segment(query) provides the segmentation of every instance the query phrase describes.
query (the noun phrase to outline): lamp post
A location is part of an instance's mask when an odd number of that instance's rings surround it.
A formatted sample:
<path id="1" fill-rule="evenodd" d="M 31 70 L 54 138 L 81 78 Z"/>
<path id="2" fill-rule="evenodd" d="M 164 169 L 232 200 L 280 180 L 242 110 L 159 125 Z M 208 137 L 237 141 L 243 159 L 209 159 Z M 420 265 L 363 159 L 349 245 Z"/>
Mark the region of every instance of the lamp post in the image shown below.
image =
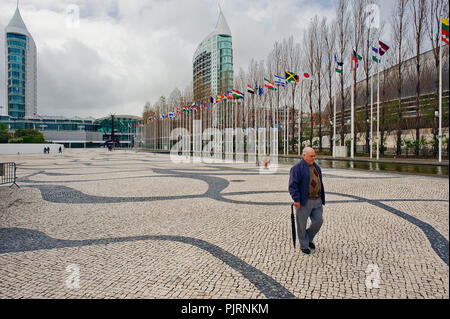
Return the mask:
<path id="1" fill-rule="evenodd" d="M 438 161 L 441 162 L 441 133 L 439 129 L 438 136 L 438 152 L 439 156 Z M 434 122 L 435 120 L 435 122 L 440 120 L 440 112 L 437 110 L 435 110 L 434 114 L 435 116 Z"/>
<path id="2" fill-rule="evenodd" d="M 334 123 L 331 119 L 330 124 L 332 126 L 333 126 L 332 144 L 332 156 L 334 159 L 335 155 L 335 132 L 336 134 L 335 129 L 335 121 Z"/>

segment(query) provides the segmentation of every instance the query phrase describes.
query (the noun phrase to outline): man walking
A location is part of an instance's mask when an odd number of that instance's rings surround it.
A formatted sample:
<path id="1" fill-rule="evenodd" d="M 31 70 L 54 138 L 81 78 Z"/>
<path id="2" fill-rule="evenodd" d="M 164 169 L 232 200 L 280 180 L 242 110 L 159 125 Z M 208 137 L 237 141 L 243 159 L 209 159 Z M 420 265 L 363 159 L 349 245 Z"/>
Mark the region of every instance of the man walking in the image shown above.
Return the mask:
<path id="1" fill-rule="evenodd" d="M 320 167 L 315 162 L 315 151 L 310 147 L 303 148 L 302 157 L 303 159 L 294 165 L 290 170 L 289 191 L 296 207 L 297 231 L 301 247 L 301 251 L 306 254 L 311 254 L 310 249 L 316 249 L 312 241 L 322 226 L 323 220 L 323 205 L 325 205 L 325 194 Z M 308 216 L 311 220 L 310 228 L 306 229 Z"/>

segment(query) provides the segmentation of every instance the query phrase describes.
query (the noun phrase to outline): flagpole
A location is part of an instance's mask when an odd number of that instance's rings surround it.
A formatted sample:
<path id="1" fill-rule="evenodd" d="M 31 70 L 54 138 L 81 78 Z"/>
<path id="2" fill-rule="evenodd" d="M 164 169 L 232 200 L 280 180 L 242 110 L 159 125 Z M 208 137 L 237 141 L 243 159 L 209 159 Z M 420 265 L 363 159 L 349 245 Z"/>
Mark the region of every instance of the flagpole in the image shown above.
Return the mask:
<path id="1" fill-rule="evenodd" d="M 287 155 L 289 155 L 289 106 L 287 106 L 287 119 L 286 136 L 286 143 Z"/>
<path id="2" fill-rule="evenodd" d="M 199 130 L 200 138 L 200 149 L 202 144 L 202 139 L 201 135 L 203 131 L 203 113 L 204 107 L 203 109 L 204 104 L 202 102 L 200 109 L 200 132 Z M 202 153 L 201 155 L 201 150 L 199 155 L 201 159 Z"/>
<path id="3" fill-rule="evenodd" d="M 299 106 L 298 123 L 298 128 L 299 126 L 298 133 L 298 156 L 302 155 L 301 154 L 301 148 L 302 144 L 301 139 L 301 118 L 302 112 L 303 90 L 303 82 L 302 80 L 301 87 L 300 102 Z"/>
<path id="4" fill-rule="evenodd" d="M 440 38 L 439 45 L 439 146 L 438 144 L 439 150 L 439 157 L 438 159 L 439 163 L 442 162 L 442 50 L 442 39 L 441 39 Z M 440 37 L 442 38 L 442 16 L 440 18 Z"/>
<path id="5" fill-rule="evenodd" d="M 255 144 L 254 151 L 256 163 L 258 163 L 257 154 L 257 132 L 258 134 L 257 126 L 258 122 L 256 106 L 256 105 L 258 103 L 254 104 L 254 130 Z M 259 95 L 259 92 L 258 93 Z M 260 99 L 260 96 L 259 97 Z"/>
<path id="6" fill-rule="evenodd" d="M 371 77 L 371 84 L 370 82 L 371 90 L 371 97 L 370 116 L 370 138 L 369 142 L 370 152 L 370 159 L 374 158 L 373 157 L 372 145 L 373 143 L 373 74 Z"/>
<path id="7" fill-rule="evenodd" d="M 354 72 L 352 81 L 351 96 L 351 139 L 350 137 L 351 143 L 351 157 L 353 160 L 354 156 L 354 111 L 354 96 L 355 78 L 356 74 L 355 67 L 353 60 L 353 56 L 352 59 L 353 72 Z"/>
<path id="8" fill-rule="evenodd" d="M 379 160 L 380 140 L 380 128 L 379 117 L 380 109 L 379 111 L 380 101 L 380 79 L 379 64 L 382 63 L 382 59 L 381 58 L 378 64 L 377 62 L 377 136 L 376 151 L 377 161 Z"/>
<path id="9" fill-rule="evenodd" d="M 286 105 L 284 105 L 283 120 L 284 125 L 283 130 L 283 143 L 284 155 L 286 155 Z"/>
<path id="10" fill-rule="evenodd" d="M 336 107 L 337 99 L 337 88 L 336 91 L 334 95 L 334 99 L 333 114 L 333 158 L 337 157 L 336 156 L 336 149 L 335 151 L 336 145 L 336 111 L 337 105 Z M 342 108 L 341 111 L 343 111 Z"/>

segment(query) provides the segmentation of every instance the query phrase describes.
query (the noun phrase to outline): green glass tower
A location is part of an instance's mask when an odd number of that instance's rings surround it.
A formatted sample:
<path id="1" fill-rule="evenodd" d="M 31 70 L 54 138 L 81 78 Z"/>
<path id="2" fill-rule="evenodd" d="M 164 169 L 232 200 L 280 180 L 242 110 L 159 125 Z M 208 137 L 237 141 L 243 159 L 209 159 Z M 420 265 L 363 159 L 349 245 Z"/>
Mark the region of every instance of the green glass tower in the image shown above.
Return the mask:
<path id="1" fill-rule="evenodd" d="M 34 117 L 37 112 L 37 52 L 35 43 L 31 35 L 28 31 L 23 21 L 18 8 L 16 8 L 15 14 L 7 26 L 4 34 L 5 38 L 6 76 L 7 115 L 18 118 L 30 117 Z"/>
<path id="2" fill-rule="evenodd" d="M 200 44 L 194 54 L 193 59 L 193 82 L 194 98 L 196 102 L 208 102 L 210 96 L 215 96 L 216 94 L 225 93 L 233 88 L 233 59 L 232 38 L 231 31 L 221 9 L 219 9 L 219 18 L 215 28 Z"/>

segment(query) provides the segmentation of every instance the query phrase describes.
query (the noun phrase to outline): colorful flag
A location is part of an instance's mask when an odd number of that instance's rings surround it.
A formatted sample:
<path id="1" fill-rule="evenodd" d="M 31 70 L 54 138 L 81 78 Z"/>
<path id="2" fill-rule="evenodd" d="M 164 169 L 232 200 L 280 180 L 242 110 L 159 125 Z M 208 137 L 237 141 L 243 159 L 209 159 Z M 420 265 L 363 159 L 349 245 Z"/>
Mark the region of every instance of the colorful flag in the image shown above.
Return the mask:
<path id="1" fill-rule="evenodd" d="M 302 76 L 303 80 L 309 80 L 311 79 L 311 75 L 309 73 L 305 72 L 301 74 L 303 75 Z"/>
<path id="2" fill-rule="evenodd" d="M 33 113 L 34 115 L 42 119 L 43 119 L 43 117 L 36 113 Z"/>
<path id="3" fill-rule="evenodd" d="M 343 62 L 338 62 L 336 54 L 335 53 L 334 57 L 336 65 L 335 70 L 338 73 L 342 74 L 343 68 Z"/>
<path id="4" fill-rule="evenodd" d="M 274 83 L 278 86 L 286 87 L 284 86 L 288 83 L 285 78 L 282 77 L 277 75 L 274 75 Z"/>
<path id="5" fill-rule="evenodd" d="M 242 97 L 242 99 L 244 98 L 244 94 L 236 90 L 232 89 L 232 94 L 234 98 L 241 99 Z"/>
<path id="6" fill-rule="evenodd" d="M 285 79 L 287 82 L 291 82 L 296 81 L 294 82 L 299 82 L 299 77 L 298 75 L 288 71 L 285 71 Z"/>
<path id="7" fill-rule="evenodd" d="M 442 41 L 448 45 L 449 45 L 449 19 L 445 18 L 442 18 Z"/>
<path id="8" fill-rule="evenodd" d="M 377 48 L 373 47 L 372 48 L 373 53 L 372 56 L 372 60 L 377 63 L 379 63 L 380 62 L 379 53 L 378 54 L 379 50 Z"/>
<path id="9" fill-rule="evenodd" d="M 275 83 L 265 78 L 264 79 L 264 86 L 272 90 L 276 90 L 275 85 Z"/>
<path id="10" fill-rule="evenodd" d="M 362 57 L 359 55 L 358 54 L 354 49 L 351 56 L 352 67 L 352 71 L 353 69 L 357 69 L 359 65 L 358 61 L 362 60 Z"/>
<path id="11" fill-rule="evenodd" d="M 254 92 L 254 88 L 252 87 L 248 84 L 247 87 L 247 92 L 251 94 L 252 94 L 256 93 Z"/>
<path id="12" fill-rule="evenodd" d="M 379 41 L 379 48 L 378 53 L 381 58 L 386 52 L 387 51 L 388 51 L 390 47 L 385 43 L 381 41 Z"/>
<path id="13" fill-rule="evenodd" d="M 263 88 L 261 87 L 259 87 L 259 96 L 262 96 L 263 94 Z"/>

